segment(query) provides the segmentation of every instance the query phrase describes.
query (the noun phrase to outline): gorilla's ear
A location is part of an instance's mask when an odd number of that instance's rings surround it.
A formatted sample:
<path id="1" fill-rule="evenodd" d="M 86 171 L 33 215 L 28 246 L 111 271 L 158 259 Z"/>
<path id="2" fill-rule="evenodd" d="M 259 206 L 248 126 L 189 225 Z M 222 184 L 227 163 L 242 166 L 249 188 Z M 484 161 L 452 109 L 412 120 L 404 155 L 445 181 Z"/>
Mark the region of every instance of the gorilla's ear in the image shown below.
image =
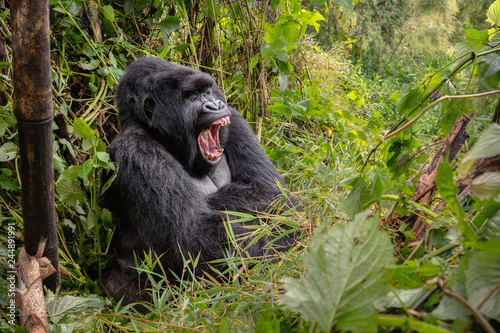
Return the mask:
<path id="1" fill-rule="evenodd" d="M 147 97 L 144 101 L 143 107 L 146 117 L 151 120 L 152 119 L 155 107 L 155 103 L 153 99 L 149 97 Z"/>

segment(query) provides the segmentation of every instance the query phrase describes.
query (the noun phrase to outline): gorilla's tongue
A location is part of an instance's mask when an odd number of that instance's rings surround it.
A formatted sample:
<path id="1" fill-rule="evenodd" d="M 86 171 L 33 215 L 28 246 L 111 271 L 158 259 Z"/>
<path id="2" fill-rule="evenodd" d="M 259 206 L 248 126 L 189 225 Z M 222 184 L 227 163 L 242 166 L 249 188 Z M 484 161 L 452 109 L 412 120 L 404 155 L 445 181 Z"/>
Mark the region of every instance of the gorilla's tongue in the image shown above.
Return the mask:
<path id="1" fill-rule="evenodd" d="M 206 129 L 201 132 L 198 138 L 198 143 L 202 154 L 204 158 L 210 161 L 214 162 L 218 160 L 223 153 L 224 149 L 219 149 L 219 128 L 226 125 L 230 123 L 229 116 L 226 116 L 215 121 Z"/>

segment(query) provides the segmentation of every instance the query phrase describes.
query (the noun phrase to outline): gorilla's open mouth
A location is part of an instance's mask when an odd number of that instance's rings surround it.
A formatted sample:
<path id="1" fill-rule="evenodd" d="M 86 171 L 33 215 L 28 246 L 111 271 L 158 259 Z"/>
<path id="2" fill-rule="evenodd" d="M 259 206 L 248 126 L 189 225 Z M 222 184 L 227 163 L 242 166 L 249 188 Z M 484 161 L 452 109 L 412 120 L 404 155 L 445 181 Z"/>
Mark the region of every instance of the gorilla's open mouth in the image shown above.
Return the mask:
<path id="1" fill-rule="evenodd" d="M 204 129 L 198 136 L 198 143 L 203 157 L 208 161 L 212 163 L 218 162 L 224 150 L 219 147 L 219 128 L 226 125 L 230 123 L 230 116 L 226 116 L 217 120 L 210 124 L 208 128 Z"/>

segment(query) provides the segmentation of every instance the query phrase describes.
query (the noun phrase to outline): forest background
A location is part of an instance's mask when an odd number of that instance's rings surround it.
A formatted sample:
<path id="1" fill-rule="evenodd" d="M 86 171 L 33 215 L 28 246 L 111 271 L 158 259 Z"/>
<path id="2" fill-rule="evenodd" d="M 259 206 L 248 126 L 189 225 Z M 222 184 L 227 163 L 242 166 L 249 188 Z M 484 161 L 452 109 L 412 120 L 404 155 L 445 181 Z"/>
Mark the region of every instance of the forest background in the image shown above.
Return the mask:
<path id="1" fill-rule="evenodd" d="M 301 332 L 413 330 L 423 332 L 494 332 L 500 326 L 500 129 L 499 123 L 500 39 L 500 1 L 474 0 L 354 0 L 268 1 L 50 0 L 50 13 L 54 114 L 54 158 L 60 259 L 62 280 L 58 293 L 47 292 L 46 301 L 50 332 L 162 332 L 166 331 L 227 332 Z M 305 208 L 302 214 L 252 216 L 238 213 L 236 221 L 255 221 L 250 238 L 264 237 L 275 223 L 285 223 L 301 232 L 300 244 L 271 261 L 228 257 L 227 283 L 209 279 L 183 279 L 178 286 L 162 284 L 161 276 L 155 280 L 151 312 L 146 317 L 103 296 L 99 287 L 100 274 L 114 253 L 109 244 L 115 229 L 110 212 L 96 205 L 100 173 L 116 169 L 105 150 L 120 128 L 112 95 L 126 65 L 142 56 L 157 56 L 213 74 L 231 106 L 239 109 L 253 127 L 266 152 L 287 179 L 288 187 Z M 23 231 L 20 197 L 18 134 L 12 107 L 12 61 L 9 1 L 0 2 L 0 253 L 6 258 L 8 224 L 15 224 L 17 248 L 22 247 Z M 8 305 L 6 267 L 0 267 L 0 308 Z M 139 268 L 151 277 L 155 261 L 150 255 Z M 196 258 L 186 258 L 186 276 L 196 264 Z M 0 329 L 13 329 L 5 316 L 0 316 Z"/>

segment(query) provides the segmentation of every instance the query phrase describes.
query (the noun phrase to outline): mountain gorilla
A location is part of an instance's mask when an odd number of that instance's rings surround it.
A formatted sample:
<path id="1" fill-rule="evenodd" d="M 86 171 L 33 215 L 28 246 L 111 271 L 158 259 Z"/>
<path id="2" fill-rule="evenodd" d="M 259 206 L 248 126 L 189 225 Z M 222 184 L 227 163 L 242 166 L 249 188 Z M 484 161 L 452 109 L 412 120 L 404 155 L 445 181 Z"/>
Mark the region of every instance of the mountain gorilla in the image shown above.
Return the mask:
<path id="1" fill-rule="evenodd" d="M 118 234 L 115 240 L 118 256 L 117 264 L 104 274 L 104 288 L 116 299 L 123 298 L 123 304 L 150 298 L 142 291 L 146 285 L 140 284 L 134 262 L 134 252 L 140 258 L 151 249 L 158 255 L 171 280 L 173 273 L 180 277 L 183 269 L 183 258 L 200 256 L 195 275 L 200 276 L 205 272 L 211 273 L 210 261 L 223 258 L 230 247 L 223 219 L 228 217 L 220 211 L 263 211 L 282 194 L 276 182 L 283 184 L 283 179 L 265 154 L 256 137 L 239 112 L 227 106 L 222 93 L 211 76 L 184 66 L 173 64 L 158 58 L 139 59 L 128 67 L 116 90 L 116 101 L 121 124 L 121 132 L 113 141 L 109 149 L 110 156 L 118 165 L 118 174 L 110 187 L 99 197 L 99 205 L 113 211 L 119 222 Z M 270 240 L 263 237 L 245 251 L 248 256 L 265 256 Z M 294 241 L 294 235 L 284 237 L 273 243 L 272 248 L 286 251 Z M 240 223 L 231 225 L 236 236 L 250 232 Z M 284 199 L 285 208 L 293 206 L 291 201 Z M 103 182 L 111 175 L 104 175 Z"/>

